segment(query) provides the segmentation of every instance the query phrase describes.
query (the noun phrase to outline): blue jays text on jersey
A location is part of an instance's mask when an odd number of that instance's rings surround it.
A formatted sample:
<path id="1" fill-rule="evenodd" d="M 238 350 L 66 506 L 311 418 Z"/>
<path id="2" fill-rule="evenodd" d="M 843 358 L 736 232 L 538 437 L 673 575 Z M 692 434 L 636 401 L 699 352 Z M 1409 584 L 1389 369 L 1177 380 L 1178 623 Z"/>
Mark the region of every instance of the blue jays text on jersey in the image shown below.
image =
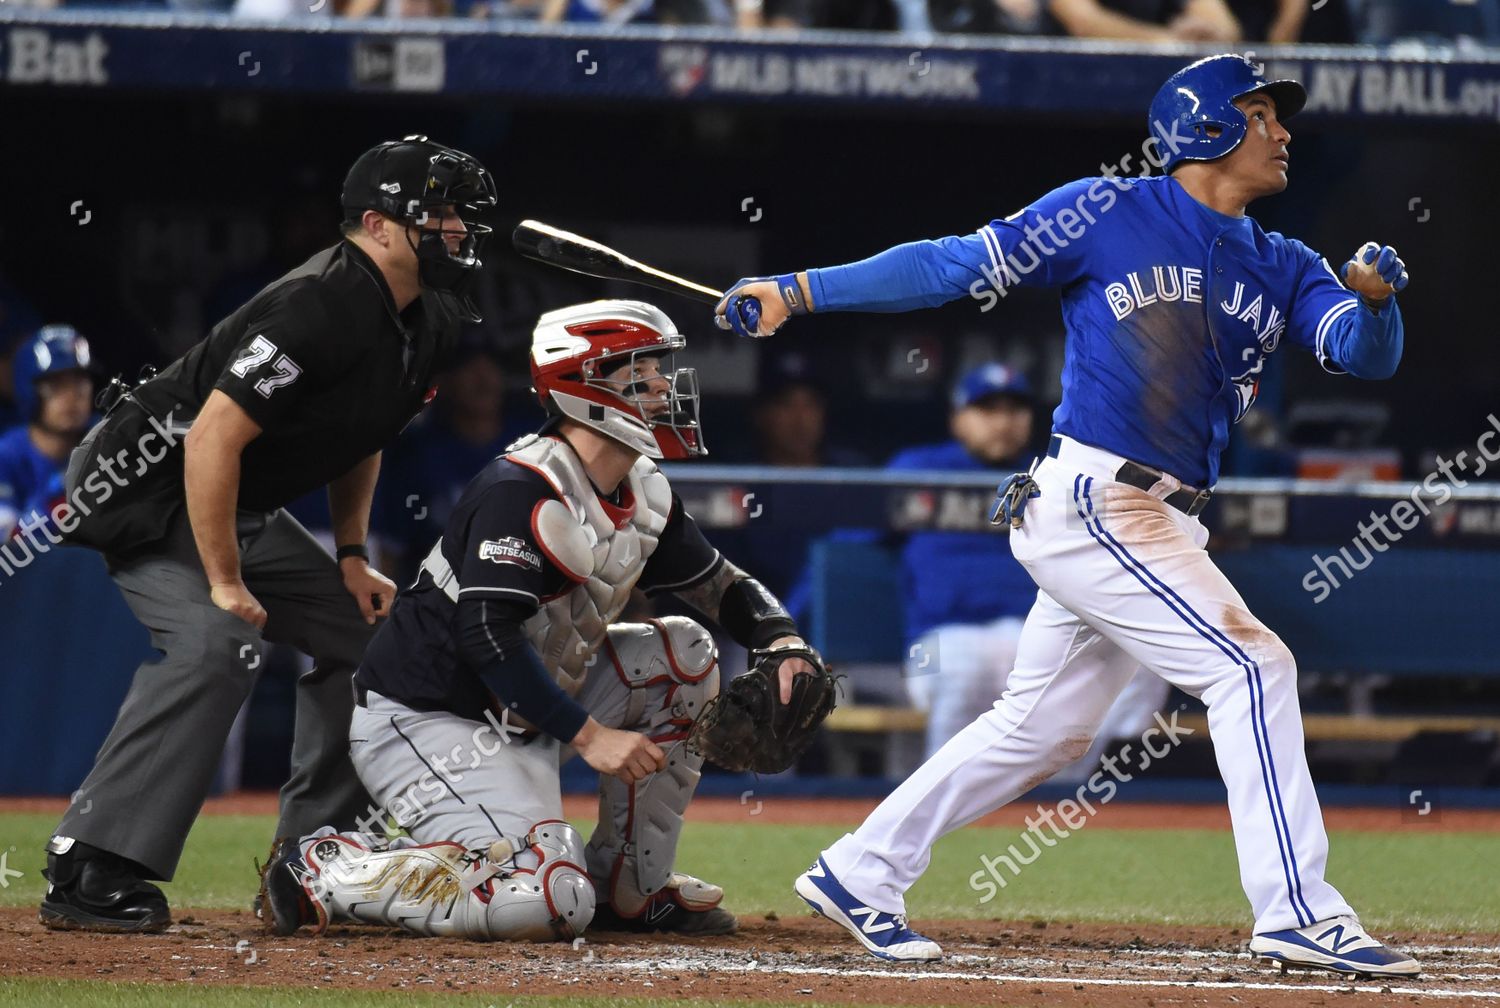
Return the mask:
<path id="1" fill-rule="evenodd" d="M 1312 353 L 1328 371 L 1377 380 L 1393 373 L 1402 353 L 1403 329 L 1393 297 L 1373 311 L 1340 282 L 1326 260 L 1299 241 L 1263 231 L 1251 218 L 1222 215 L 1192 198 L 1174 178 L 1083 179 L 1062 186 L 1011 217 L 992 222 L 970 235 L 907 243 L 857 263 L 807 271 L 814 310 L 902 311 L 935 305 L 1014 284 L 1060 288 L 1068 344 L 1062 378 L 1062 399 L 1053 417 L 1054 431 L 1171 474 L 1193 488 L 1213 486 L 1230 427 L 1252 405 L 1265 357 L 1287 339 Z"/>

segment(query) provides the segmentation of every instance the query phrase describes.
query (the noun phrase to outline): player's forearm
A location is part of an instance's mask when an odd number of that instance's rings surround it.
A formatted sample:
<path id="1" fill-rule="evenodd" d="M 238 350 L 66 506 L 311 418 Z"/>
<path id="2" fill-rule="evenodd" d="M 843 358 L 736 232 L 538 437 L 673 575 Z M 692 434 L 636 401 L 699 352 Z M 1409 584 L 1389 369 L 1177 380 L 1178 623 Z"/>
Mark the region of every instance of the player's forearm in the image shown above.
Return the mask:
<path id="1" fill-rule="evenodd" d="M 241 468 L 240 451 L 215 442 L 210 431 L 200 431 L 196 424 L 184 441 L 184 484 L 189 519 L 201 562 L 210 585 L 234 584 L 241 580 L 240 561 L 236 531 L 237 502 Z"/>
<path id="2" fill-rule="evenodd" d="M 530 723 L 565 744 L 571 742 L 588 719 L 587 711 L 561 689 L 525 636 L 523 626 L 525 607 L 516 603 L 479 599 L 464 599 L 459 602 L 456 617 L 459 652 L 466 665 L 475 670 L 486 687 L 500 702 Z"/>
<path id="3" fill-rule="evenodd" d="M 381 455 L 378 451 L 329 484 L 327 493 L 336 545 L 364 544 L 368 535 L 371 508 L 380 469 Z"/>
<path id="4" fill-rule="evenodd" d="M 726 560 L 713 575 L 693 587 L 675 592 L 679 598 L 722 627 L 735 642 L 748 649 L 767 647 L 779 637 L 798 634 L 796 624 L 776 597 L 759 582 Z"/>
<path id="5" fill-rule="evenodd" d="M 902 244 L 855 263 L 807 271 L 807 288 L 815 312 L 845 310 L 877 312 L 900 312 L 943 304 L 967 294 L 975 280 L 984 280 L 984 274 L 969 263 L 984 261 L 983 252 L 969 246 L 980 239 L 971 236 L 964 238 L 956 237 Z"/>
<path id="6" fill-rule="evenodd" d="M 1351 375 L 1363 379 L 1378 380 L 1392 377 L 1399 363 L 1404 347 L 1404 328 L 1395 297 L 1388 297 L 1376 312 L 1364 303 L 1334 319 L 1325 340 L 1327 355 Z"/>

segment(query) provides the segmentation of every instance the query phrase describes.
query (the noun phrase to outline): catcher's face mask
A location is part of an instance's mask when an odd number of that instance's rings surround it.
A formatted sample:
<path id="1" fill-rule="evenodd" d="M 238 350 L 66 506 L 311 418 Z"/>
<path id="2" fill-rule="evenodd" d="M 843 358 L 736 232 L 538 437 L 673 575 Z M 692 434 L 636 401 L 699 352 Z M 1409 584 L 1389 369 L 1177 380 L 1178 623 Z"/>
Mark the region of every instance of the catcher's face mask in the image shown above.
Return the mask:
<path id="1" fill-rule="evenodd" d="M 652 459 L 681 459 L 705 454 L 699 419 L 700 394 L 695 370 L 675 367 L 674 356 L 686 343 L 666 314 L 644 302 L 613 300 L 572 306 L 547 313 L 539 321 L 533 337 L 532 374 L 536 392 L 548 413 L 565 415 Z"/>

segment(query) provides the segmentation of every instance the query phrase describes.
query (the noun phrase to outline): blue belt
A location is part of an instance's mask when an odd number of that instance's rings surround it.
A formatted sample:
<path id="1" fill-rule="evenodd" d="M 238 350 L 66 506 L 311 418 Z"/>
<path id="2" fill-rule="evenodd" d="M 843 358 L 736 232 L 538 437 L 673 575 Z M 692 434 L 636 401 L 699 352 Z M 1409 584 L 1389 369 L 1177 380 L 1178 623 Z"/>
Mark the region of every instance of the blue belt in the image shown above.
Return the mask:
<path id="1" fill-rule="evenodd" d="M 1114 475 L 1114 480 L 1149 492 L 1163 476 L 1159 471 L 1132 461 L 1126 460 Z M 1195 490 L 1184 487 L 1163 498 L 1164 502 L 1190 516 L 1196 516 L 1206 507 L 1212 495 L 1212 490 Z M 1048 457 L 1059 458 L 1062 440 L 1060 435 L 1052 434 L 1047 451 Z"/>

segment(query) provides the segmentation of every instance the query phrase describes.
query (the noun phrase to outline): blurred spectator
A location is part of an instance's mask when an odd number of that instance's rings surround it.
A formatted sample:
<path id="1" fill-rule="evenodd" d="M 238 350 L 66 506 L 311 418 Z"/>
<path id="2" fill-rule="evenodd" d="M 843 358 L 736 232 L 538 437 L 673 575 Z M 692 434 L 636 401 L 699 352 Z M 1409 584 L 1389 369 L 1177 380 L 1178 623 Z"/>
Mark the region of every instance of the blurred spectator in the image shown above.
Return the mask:
<path id="1" fill-rule="evenodd" d="M 1044 0 L 929 0 L 928 4 L 932 27 L 937 31 L 965 33 L 1033 35 L 1042 32 L 1044 25 Z"/>
<path id="2" fill-rule="evenodd" d="M 89 373 L 90 357 L 88 342 L 69 325 L 47 325 L 17 349 L 14 365 L 16 396 L 24 422 L 0 437 L 0 540 L 36 527 L 63 496 L 62 476 L 70 455 L 89 427 L 93 409 L 93 382 Z"/>
<path id="3" fill-rule="evenodd" d="M 504 370 L 494 348 L 476 337 L 464 342 L 451 367 L 438 378 L 439 391 L 430 417 L 404 434 L 384 458 L 378 492 L 377 519 L 383 553 L 382 566 L 400 581 L 415 576 L 415 567 L 439 538 L 453 506 L 469 481 L 513 440 L 542 424 L 543 417 L 536 411 L 520 422 L 508 422 L 504 412 Z"/>
<path id="4" fill-rule="evenodd" d="M 556 23 L 560 22 L 616 25 L 655 19 L 654 0 L 546 0 L 542 9 L 539 20 L 544 23 Z"/>
<path id="5" fill-rule="evenodd" d="M 330 18 L 339 12 L 340 0 L 235 0 L 232 10 L 234 16 L 270 20 L 282 20 L 313 17 Z"/>
<path id="6" fill-rule="evenodd" d="M 773 467 L 863 466 L 867 460 L 850 450 L 828 443 L 826 392 L 810 356 L 801 351 L 771 348 L 763 355 L 758 384 L 758 400 L 751 415 L 757 441 L 755 461 Z M 755 557 L 757 576 L 798 615 L 797 609 L 804 609 L 807 601 L 805 584 L 794 587 L 805 566 L 809 545 L 816 534 L 775 521 L 748 520 L 743 532 L 745 556 Z"/>
<path id="7" fill-rule="evenodd" d="M 340 13 L 347 17 L 375 16 L 393 18 L 444 18 L 453 16 L 455 12 L 453 0 L 349 0 Z"/>
<path id="8" fill-rule="evenodd" d="M 1174 41 L 1232 43 L 1241 39 L 1240 26 L 1224 0 L 1047 0 L 1051 34 L 1066 34 L 1079 37 L 1153 41 Z"/>
<path id="9" fill-rule="evenodd" d="M 825 389 L 810 357 L 800 351 L 776 349 L 768 352 L 760 372 L 757 403 L 753 411 L 753 424 L 756 432 L 758 461 L 766 465 L 797 467 L 861 465 L 864 460 L 851 451 L 827 444 L 827 407 Z"/>
<path id="10" fill-rule="evenodd" d="M 1033 581 L 1011 554 L 1008 536 L 994 529 L 971 532 L 918 532 L 909 536 L 901 552 L 906 620 L 906 688 L 914 705 L 929 713 L 925 752 L 929 756 L 995 702 L 1013 665 L 1021 626 L 1037 592 Z M 886 467 L 892 470 L 972 471 L 993 469 L 998 474 L 1026 468 L 1030 459 L 1024 455 L 1032 437 L 1034 402 L 1025 376 L 996 362 L 968 371 L 953 390 L 949 442 L 910 448 L 897 454 Z"/>
<path id="11" fill-rule="evenodd" d="M 928 757 L 998 700 L 1015 661 L 1024 618 L 1036 596 L 1035 584 L 1011 553 L 1008 535 L 998 529 L 973 532 L 929 531 L 910 534 L 902 551 L 908 647 L 905 655 L 907 691 L 914 705 L 928 712 L 926 751 Z M 994 470 L 997 476 L 1029 467 L 1034 403 L 1026 377 L 998 363 L 988 363 L 967 372 L 953 391 L 951 419 L 952 441 L 909 449 L 896 455 L 888 465 L 889 470 L 958 471 Z M 1139 669 L 1106 716 L 1091 750 L 1058 778 L 1064 780 L 1086 778 L 1109 740 L 1141 732 L 1165 702 L 1169 688 L 1161 678 Z"/>
<path id="12" fill-rule="evenodd" d="M 1454 40 L 1469 40 L 1494 43 L 1500 40 L 1500 0 L 1365 0 L 1358 8 L 1360 25 L 1358 35 L 1362 41 L 1379 44 L 1408 40 L 1439 43 Z"/>
<path id="13" fill-rule="evenodd" d="M 1314 8 L 1305 0 L 1229 0 L 1229 7 L 1241 26 L 1241 38 L 1247 41 L 1265 41 L 1273 43 L 1348 43 L 1354 40 L 1345 0 L 1323 0 Z"/>

